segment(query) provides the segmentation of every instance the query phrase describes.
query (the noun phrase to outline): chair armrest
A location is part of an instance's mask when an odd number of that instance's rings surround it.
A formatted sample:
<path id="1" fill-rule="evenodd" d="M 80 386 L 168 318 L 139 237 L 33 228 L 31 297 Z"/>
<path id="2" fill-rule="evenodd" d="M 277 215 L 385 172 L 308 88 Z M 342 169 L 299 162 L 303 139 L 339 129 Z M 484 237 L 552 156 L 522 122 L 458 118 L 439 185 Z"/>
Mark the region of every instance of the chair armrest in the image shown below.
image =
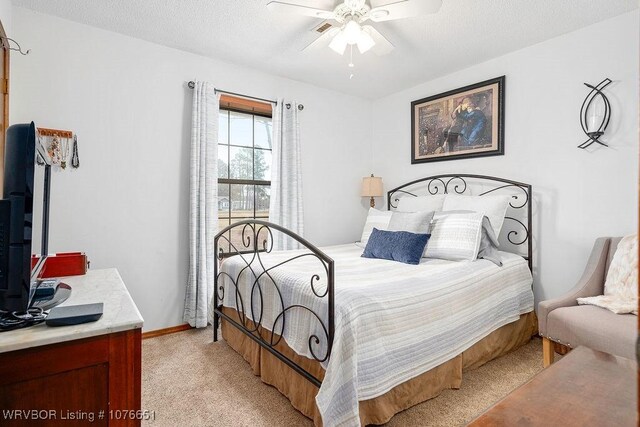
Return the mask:
<path id="1" fill-rule="evenodd" d="M 596 240 L 582 276 L 576 285 L 564 295 L 557 298 L 540 302 L 538 306 L 539 331 L 541 336 L 547 337 L 547 318 L 549 313 L 554 310 L 561 307 L 568 307 L 577 305 L 577 298 L 601 295 L 603 292 L 603 287 L 605 280 L 605 273 L 611 239 L 606 237 L 601 237 Z"/>

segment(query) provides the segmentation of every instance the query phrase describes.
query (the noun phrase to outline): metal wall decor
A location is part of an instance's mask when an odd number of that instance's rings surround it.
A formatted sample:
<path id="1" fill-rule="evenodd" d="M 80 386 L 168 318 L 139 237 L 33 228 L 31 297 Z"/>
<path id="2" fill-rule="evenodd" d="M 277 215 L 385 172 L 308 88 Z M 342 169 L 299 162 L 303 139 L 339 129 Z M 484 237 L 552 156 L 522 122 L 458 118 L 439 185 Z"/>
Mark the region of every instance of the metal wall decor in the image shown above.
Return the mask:
<path id="1" fill-rule="evenodd" d="M 608 145 L 600 140 L 609 124 L 611 112 L 611 106 L 608 97 L 601 91 L 613 81 L 606 77 L 603 81 L 594 86 L 584 82 L 584 85 L 591 89 L 581 106 L 580 115 L 580 121 L 583 132 L 590 138 L 576 147 L 584 149 L 595 143 L 608 147 Z M 599 96 L 601 102 L 596 103 Z"/>

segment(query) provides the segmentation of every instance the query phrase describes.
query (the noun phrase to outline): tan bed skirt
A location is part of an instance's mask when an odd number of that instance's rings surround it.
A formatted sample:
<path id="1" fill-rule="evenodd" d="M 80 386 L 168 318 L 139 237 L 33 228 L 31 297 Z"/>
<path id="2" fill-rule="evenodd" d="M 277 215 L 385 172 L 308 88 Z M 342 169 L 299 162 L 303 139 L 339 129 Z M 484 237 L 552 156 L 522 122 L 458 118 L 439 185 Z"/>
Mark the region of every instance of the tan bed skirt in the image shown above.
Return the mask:
<path id="1" fill-rule="evenodd" d="M 360 401 L 359 406 L 361 425 L 386 423 L 397 413 L 437 396 L 445 389 L 458 389 L 461 384 L 463 371 L 477 368 L 489 361 L 516 349 L 527 343 L 537 332 L 537 321 L 534 311 L 521 316 L 519 320 L 501 327 L 456 357 L 418 376 L 395 387 L 386 393 L 370 400 Z M 315 398 L 318 388 L 222 318 L 222 334 L 226 342 L 249 363 L 255 375 L 261 376 L 262 381 L 275 387 L 288 398 L 296 409 L 313 420 L 316 426 L 322 426 L 322 421 L 315 402 Z M 323 379 L 324 371 L 319 362 L 297 355 L 282 339 L 276 349 L 319 379 Z M 225 307 L 224 312 L 233 319 L 238 319 L 237 311 Z"/>

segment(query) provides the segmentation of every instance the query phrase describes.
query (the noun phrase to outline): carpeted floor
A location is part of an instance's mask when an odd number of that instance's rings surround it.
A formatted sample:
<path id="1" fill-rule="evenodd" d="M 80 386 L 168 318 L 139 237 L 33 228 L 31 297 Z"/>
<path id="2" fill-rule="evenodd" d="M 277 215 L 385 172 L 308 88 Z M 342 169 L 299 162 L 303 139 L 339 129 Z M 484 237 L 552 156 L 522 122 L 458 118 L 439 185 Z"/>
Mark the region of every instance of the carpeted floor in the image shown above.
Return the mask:
<path id="1" fill-rule="evenodd" d="M 148 421 L 143 425 L 156 426 L 312 426 L 312 422 L 294 409 L 286 399 L 276 389 L 261 382 L 259 378 L 253 375 L 247 363 L 223 341 L 213 344 L 212 332 L 209 328 L 205 330 L 191 330 L 143 341 L 142 368 L 142 406 L 144 410 L 155 411 L 155 421 Z M 542 369 L 541 339 L 534 339 L 525 346 L 476 370 L 465 373 L 461 390 L 445 390 L 439 397 L 415 406 L 395 416 L 387 426 L 458 426 L 469 422 L 488 407 L 528 380 Z"/>

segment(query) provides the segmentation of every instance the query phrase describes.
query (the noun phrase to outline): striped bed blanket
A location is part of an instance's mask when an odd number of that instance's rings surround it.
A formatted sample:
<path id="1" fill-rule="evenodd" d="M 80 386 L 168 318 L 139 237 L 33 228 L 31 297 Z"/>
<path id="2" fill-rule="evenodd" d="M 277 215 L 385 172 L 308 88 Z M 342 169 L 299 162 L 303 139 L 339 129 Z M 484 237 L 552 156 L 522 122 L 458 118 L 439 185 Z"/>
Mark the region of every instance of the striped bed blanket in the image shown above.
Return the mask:
<path id="1" fill-rule="evenodd" d="M 519 316 L 533 310 L 532 276 L 524 258 L 501 251 L 503 266 L 499 267 L 489 261 L 457 262 L 424 258 L 419 265 L 409 265 L 391 261 L 361 258 L 362 249 L 353 244 L 321 248 L 335 263 L 335 337 L 330 357 L 322 363 L 326 373 L 316 399 L 325 426 L 359 426 L 358 401 L 372 399 L 407 381 L 455 357 L 500 327 L 517 320 Z M 255 275 L 306 251 L 284 251 L 261 255 L 261 263 L 255 260 L 249 269 L 239 255 L 226 259 L 222 264 L 219 284 L 224 288 L 223 306 L 243 310 L 249 319 L 260 320 L 261 326 L 282 336 L 290 347 L 301 355 L 322 360 L 327 350 L 326 334 L 317 318 L 306 309 L 296 308 L 287 310 L 282 323 L 281 308 L 296 305 L 308 307 L 327 325 L 327 299 L 316 296 L 311 286 L 311 276 L 317 272 L 321 279 L 314 282 L 315 293 L 322 295 L 326 289 L 326 274 L 319 260 L 310 256 L 304 256 L 270 270 L 256 282 Z M 319 345 L 309 339 L 313 334 L 320 338 Z"/>

